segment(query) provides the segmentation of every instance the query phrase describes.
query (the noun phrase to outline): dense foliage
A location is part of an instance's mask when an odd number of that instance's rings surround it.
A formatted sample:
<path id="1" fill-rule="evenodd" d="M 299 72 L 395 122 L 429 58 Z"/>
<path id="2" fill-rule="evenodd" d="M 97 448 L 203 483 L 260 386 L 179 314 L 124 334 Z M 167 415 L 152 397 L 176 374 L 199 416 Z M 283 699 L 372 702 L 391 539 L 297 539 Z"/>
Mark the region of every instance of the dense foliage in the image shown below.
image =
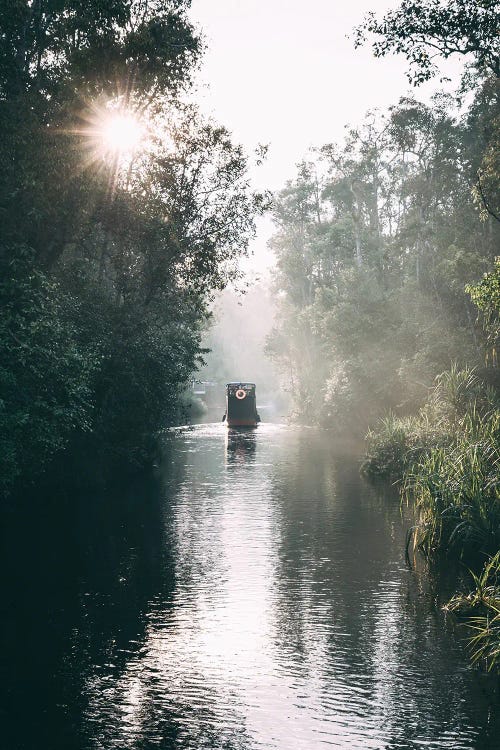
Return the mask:
<path id="1" fill-rule="evenodd" d="M 211 295 L 237 273 L 236 262 L 247 247 L 262 200 L 249 189 L 246 158 L 225 129 L 202 119 L 185 97 L 203 47 L 186 14 L 189 3 L 182 0 L 162 2 L 3 0 L 0 4 L 0 156 L 0 225 L 0 381 L 1 485 L 7 491 L 19 475 L 25 480 L 44 470 L 52 456 L 76 441 L 141 464 L 151 453 L 154 430 L 177 420 L 186 382 L 202 357 L 200 339 Z M 145 133 L 140 149 L 122 152 L 102 142 L 103 122 L 113 114 L 135 118 Z"/>
<path id="2" fill-rule="evenodd" d="M 496 259 L 494 270 L 483 277 L 479 284 L 467 287 L 473 301 L 480 311 L 482 315 L 482 323 L 487 336 L 487 357 L 493 366 L 498 366 L 498 350 L 500 343 L 500 257 Z"/>
<path id="3" fill-rule="evenodd" d="M 298 177 L 276 197 L 274 212 L 277 231 L 272 242 L 277 258 L 276 284 L 280 301 L 280 316 L 267 348 L 280 365 L 295 400 L 296 415 L 300 420 L 362 430 L 388 407 L 400 414 L 412 413 L 426 397 L 436 375 L 456 362 L 460 365 L 483 365 L 486 346 L 466 285 L 476 283 L 493 265 L 499 247 L 500 225 L 493 216 L 483 219 L 473 191 L 477 170 L 489 145 L 484 123 L 499 117 L 498 85 L 488 80 L 480 85 L 470 109 L 460 116 L 451 97 L 437 94 L 431 107 L 407 98 L 385 113 L 371 113 L 361 127 L 350 129 L 343 146 L 329 144 L 315 151 L 314 158 L 300 166 Z"/>

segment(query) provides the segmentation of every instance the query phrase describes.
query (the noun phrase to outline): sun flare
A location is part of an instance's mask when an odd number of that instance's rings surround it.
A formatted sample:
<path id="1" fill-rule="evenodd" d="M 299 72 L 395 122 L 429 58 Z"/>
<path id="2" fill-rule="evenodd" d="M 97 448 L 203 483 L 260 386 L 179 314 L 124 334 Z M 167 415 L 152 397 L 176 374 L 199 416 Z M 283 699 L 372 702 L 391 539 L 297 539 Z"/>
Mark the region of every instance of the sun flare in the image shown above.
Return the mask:
<path id="1" fill-rule="evenodd" d="M 102 145 L 104 152 L 118 155 L 127 155 L 136 152 L 141 146 L 144 136 L 144 129 L 141 123 L 132 113 L 126 112 L 112 112 L 103 118 L 102 126 L 99 135 L 102 141 Z"/>
<path id="2" fill-rule="evenodd" d="M 149 131 L 143 118 L 133 109 L 111 101 L 105 104 L 93 104 L 81 115 L 83 122 L 82 127 L 73 131 L 83 137 L 82 143 L 85 155 L 85 165 L 90 166 L 104 165 L 110 162 L 117 167 L 130 164 L 137 154 L 147 148 Z"/>

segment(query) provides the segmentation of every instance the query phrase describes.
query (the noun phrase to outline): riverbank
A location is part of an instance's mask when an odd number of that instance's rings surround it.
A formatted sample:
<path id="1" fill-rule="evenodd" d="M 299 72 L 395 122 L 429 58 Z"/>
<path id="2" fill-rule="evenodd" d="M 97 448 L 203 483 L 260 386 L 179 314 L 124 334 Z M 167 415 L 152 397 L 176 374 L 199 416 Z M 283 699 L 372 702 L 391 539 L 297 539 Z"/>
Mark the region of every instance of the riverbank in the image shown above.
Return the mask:
<path id="1" fill-rule="evenodd" d="M 370 477 L 389 477 L 398 483 L 402 500 L 414 508 L 414 523 L 408 545 L 419 549 L 430 562 L 443 558 L 459 561 L 471 570 L 474 591 L 467 593 L 456 592 L 450 604 L 450 609 L 464 614 L 472 631 L 470 643 L 472 659 L 483 662 L 488 669 L 500 669 L 500 500 L 499 487 L 500 465 L 500 402 L 497 389 L 486 383 L 471 369 L 454 368 L 440 375 L 426 403 L 415 417 L 400 418 L 389 416 L 367 436 L 367 448 L 363 471 Z"/>

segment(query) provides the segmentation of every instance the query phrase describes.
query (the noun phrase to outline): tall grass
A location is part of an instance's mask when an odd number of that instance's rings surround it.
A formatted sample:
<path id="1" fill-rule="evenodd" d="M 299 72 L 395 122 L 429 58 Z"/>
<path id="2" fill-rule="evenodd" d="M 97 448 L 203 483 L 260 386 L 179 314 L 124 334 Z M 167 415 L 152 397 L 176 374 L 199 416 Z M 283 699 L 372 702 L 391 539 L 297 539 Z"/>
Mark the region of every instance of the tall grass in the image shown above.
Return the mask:
<path id="1" fill-rule="evenodd" d="M 366 451 L 362 471 L 372 477 L 384 477 L 400 479 L 409 468 L 434 448 L 444 448 L 452 442 L 460 426 L 459 422 L 471 409 L 480 407 L 483 412 L 490 410 L 495 401 L 495 394 L 479 380 L 474 369 L 468 368 L 460 369 L 454 364 L 450 370 L 442 373 L 438 376 L 425 404 L 416 416 L 400 417 L 391 414 L 381 419 L 375 430 L 370 430 L 366 437 Z"/>
<path id="2" fill-rule="evenodd" d="M 447 610 L 467 615 L 467 627 L 474 632 L 469 641 L 469 646 L 473 662 L 484 662 L 488 670 L 500 669 L 500 550 L 485 564 L 482 572 L 479 576 L 471 572 L 474 582 L 475 589 L 467 595 L 457 594 L 451 599 L 446 608 Z"/>
<path id="3" fill-rule="evenodd" d="M 474 370 L 454 368 L 438 377 L 426 404 L 415 417 L 402 419 L 391 415 L 381 422 L 377 431 L 368 434 L 368 451 L 364 468 L 367 474 L 391 476 L 401 480 L 402 496 L 414 508 L 415 522 L 408 541 L 431 560 L 444 556 L 465 561 L 477 571 L 486 555 L 490 558 L 482 573 L 474 573 L 475 591 L 468 595 L 456 595 L 447 606 L 452 611 L 470 609 L 468 625 L 475 632 L 470 642 L 474 661 L 484 660 L 489 668 L 500 668 L 500 407 L 498 393 L 481 382 Z"/>
<path id="4" fill-rule="evenodd" d="M 500 415 L 497 409 L 483 415 L 473 406 L 456 424 L 453 439 L 445 446 L 432 449 L 413 465 L 406 475 L 404 483 L 404 495 L 408 501 L 414 501 L 416 524 L 414 528 L 414 543 L 429 557 L 444 553 L 469 560 L 481 553 L 494 554 L 500 547 Z"/>
<path id="5" fill-rule="evenodd" d="M 370 430 L 366 437 L 366 446 L 365 459 L 361 468 L 362 472 L 372 477 L 380 477 L 398 480 L 402 478 L 406 470 L 432 448 L 445 444 L 448 440 L 448 434 L 430 421 L 428 415 L 422 411 L 417 417 L 398 417 L 391 413 L 380 420 L 376 430 Z"/>

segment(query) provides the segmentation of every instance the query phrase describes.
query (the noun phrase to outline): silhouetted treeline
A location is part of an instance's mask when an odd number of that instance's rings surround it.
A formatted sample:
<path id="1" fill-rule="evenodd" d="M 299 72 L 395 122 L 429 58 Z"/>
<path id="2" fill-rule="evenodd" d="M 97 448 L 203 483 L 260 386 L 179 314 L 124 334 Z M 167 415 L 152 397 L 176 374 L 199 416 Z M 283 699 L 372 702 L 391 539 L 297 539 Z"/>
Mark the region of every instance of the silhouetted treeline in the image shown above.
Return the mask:
<path id="1" fill-rule="evenodd" d="M 202 119 L 187 101 L 187 92 L 203 48 L 186 14 L 189 1 L 120 2 L 116 0 L 54 3 L 2 0 L 0 7 L 0 210 L 1 232 L 0 261 L 0 486 L 7 491 L 20 476 L 25 482 L 45 468 L 55 454 L 76 443 L 82 451 L 87 445 L 139 465 L 152 456 L 154 430 L 179 418 L 185 384 L 200 359 L 200 332 L 207 319 L 207 300 L 236 273 L 236 259 L 245 252 L 262 199 L 248 188 L 245 155 L 231 141 L 226 130 Z M 134 155 L 101 143 L 102 119 L 113 113 L 142 122 L 144 142 Z"/>

